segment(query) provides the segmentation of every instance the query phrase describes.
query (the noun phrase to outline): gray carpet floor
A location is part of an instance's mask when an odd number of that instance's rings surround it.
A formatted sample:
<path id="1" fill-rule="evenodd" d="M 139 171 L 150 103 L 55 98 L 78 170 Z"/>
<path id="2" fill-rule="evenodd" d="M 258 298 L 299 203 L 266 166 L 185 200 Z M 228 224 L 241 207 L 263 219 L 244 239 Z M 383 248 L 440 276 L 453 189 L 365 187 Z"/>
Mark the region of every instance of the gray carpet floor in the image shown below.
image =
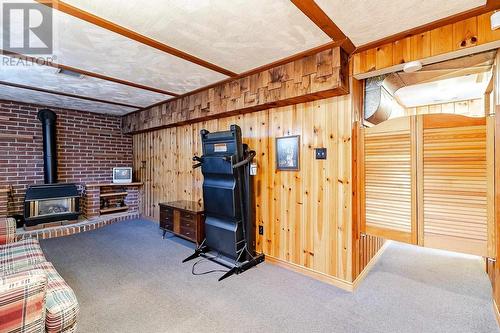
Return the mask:
<path id="1" fill-rule="evenodd" d="M 220 273 L 197 276 L 191 274 L 191 263 L 182 264 L 181 260 L 192 253 L 192 244 L 174 237 L 163 240 L 156 224 L 145 220 L 136 220 L 117 223 L 91 232 L 42 241 L 42 247 L 48 258 L 74 290 L 80 303 L 79 332 L 369 332 L 499 332 L 492 308 L 490 284 L 479 260 L 442 251 L 435 251 L 392 242 L 359 288 L 353 294 L 271 264 L 264 263 L 240 275 L 217 283 Z M 214 268 L 213 263 L 199 263 L 195 270 L 201 271 Z"/>

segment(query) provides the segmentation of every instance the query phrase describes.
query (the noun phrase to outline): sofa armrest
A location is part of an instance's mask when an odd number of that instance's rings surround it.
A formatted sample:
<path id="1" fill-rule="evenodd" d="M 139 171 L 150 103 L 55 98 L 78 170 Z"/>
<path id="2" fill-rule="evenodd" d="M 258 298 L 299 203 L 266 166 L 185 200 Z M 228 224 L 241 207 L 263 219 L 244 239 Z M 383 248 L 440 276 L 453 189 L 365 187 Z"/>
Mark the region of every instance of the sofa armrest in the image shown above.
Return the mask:
<path id="1" fill-rule="evenodd" d="M 14 219 L 12 218 L 0 218 L 0 245 L 2 245 L 14 242 L 16 238 L 16 223 Z"/>
<path id="2" fill-rule="evenodd" d="M 47 287 L 47 276 L 43 269 L 35 269 L 27 271 L 8 275 L 0 276 L 0 332 L 45 332 L 45 318 L 46 314 L 45 307 L 45 302 Z"/>

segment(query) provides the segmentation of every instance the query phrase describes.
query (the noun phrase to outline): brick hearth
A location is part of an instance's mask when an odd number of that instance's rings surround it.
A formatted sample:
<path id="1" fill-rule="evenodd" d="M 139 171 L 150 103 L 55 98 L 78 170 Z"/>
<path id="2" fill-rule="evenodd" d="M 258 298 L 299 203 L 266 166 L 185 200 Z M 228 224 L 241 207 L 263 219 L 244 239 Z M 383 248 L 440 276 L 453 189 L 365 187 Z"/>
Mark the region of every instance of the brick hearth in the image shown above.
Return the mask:
<path id="1" fill-rule="evenodd" d="M 139 213 L 136 212 L 132 213 L 126 212 L 128 213 L 122 213 L 110 214 L 83 220 L 77 223 L 67 225 L 52 227 L 36 230 L 26 231 L 22 228 L 18 228 L 16 232 L 17 240 L 28 238 L 46 239 L 51 238 L 66 236 L 83 232 L 97 229 L 107 225 L 126 220 L 135 219 L 140 217 Z"/>

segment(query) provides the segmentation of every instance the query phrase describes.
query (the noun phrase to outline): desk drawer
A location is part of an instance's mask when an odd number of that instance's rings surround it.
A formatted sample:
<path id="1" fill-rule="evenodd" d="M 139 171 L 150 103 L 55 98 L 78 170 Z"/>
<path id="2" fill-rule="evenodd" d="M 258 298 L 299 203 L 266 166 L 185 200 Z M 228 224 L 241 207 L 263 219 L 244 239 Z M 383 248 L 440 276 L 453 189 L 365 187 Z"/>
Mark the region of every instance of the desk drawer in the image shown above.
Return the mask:
<path id="1" fill-rule="evenodd" d="M 194 221 L 196 217 L 196 214 L 188 212 L 182 211 L 181 210 L 180 215 L 181 219 L 186 220 L 192 220 Z"/>
<path id="2" fill-rule="evenodd" d="M 173 231 L 173 216 L 166 214 L 161 212 L 160 215 L 159 223 L 161 228 Z"/>
<path id="3" fill-rule="evenodd" d="M 173 209 L 169 207 L 160 206 L 160 215 L 162 214 L 164 215 L 173 216 Z"/>
<path id="4" fill-rule="evenodd" d="M 192 229 L 194 231 L 196 227 L 196 221 L 194 220 L 189 220 L 181 219 L 180 223 L 180 227 L 186 229 Z"/>
<path id="5" fill-rule="evenodd" d="M 181 226 L 180 230 L 180 234 L 192 240 L 196 240 L 196 236 L 195 229 L 193 228 L 186 228 L 182 226 Z"/>
<path id="6" fill-rule="evenodd" d="M 169 220 L 160 220 L 160 228 L 170 230 L 168 231 L 173 231 L 174 227 L 173 226 L 173 221 Z"/>

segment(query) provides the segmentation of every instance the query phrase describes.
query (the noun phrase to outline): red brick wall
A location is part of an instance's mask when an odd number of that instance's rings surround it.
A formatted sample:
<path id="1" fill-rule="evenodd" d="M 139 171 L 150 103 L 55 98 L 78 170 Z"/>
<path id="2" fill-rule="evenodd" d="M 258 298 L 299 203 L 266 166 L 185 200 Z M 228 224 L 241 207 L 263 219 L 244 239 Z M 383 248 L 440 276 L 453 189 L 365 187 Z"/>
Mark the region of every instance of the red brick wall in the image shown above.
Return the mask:
<path id="1" fill-rule="evenodd" d="M 112 182 L 112 168 L 116 166 L 132 166 L 132 136 L 121 134 L 121 117 L 118 117 L 63 109 L 51 108 L 57 115 L 58 171 L 59 182 L 72 182 L 82 184 L 100 182 Z M 21 213 L 24 194 L 27 186 L 31 184 L 43 184 L 43 147 L 41 123 L 37 118 L 37 112 L 46 107 L 0 100 L 0 188 L 6 185 L 13 185 L 12 199 L 9 205 L 9 214 Z"/>

